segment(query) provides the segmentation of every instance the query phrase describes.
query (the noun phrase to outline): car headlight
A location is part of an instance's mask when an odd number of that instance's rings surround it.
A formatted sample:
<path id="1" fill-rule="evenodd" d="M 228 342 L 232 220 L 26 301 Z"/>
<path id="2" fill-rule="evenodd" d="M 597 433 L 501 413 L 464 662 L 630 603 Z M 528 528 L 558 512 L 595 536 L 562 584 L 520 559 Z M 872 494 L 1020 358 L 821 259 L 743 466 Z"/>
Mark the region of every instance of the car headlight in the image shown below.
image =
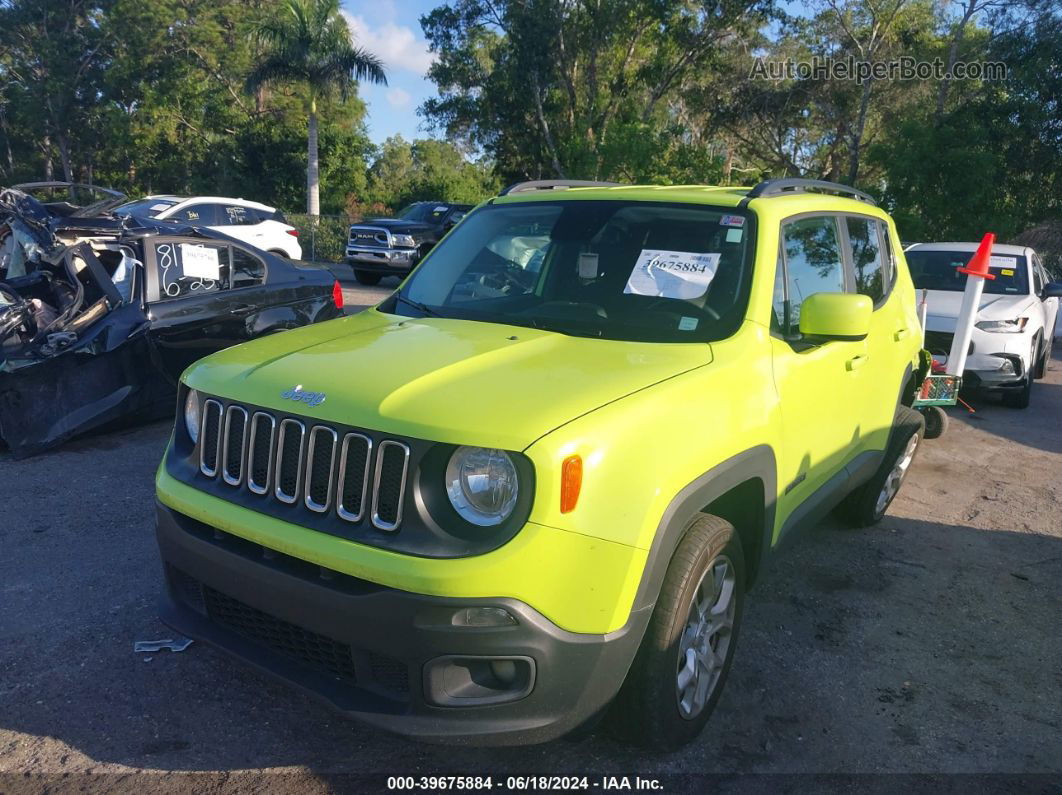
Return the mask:
<path id="1" fill-rule="evenodd" d="M 511 515 L 516 503 L 518 494 L 518 476 L 515 466 L 507 453 L 498 449 L 462 446 L 451 455 L 445 474 L 445 485 L 450 502 L 460 516 L 471 523 L 480 526 L 493 526 L 502 523 Z"/>
<path id="2" fill-rule="evenodd" d="M 392 238 L 394 243 L 396 246 L 412 248 L 416 246 L 416 242 L 413 236 L 408 234 L 395 234 Z"/>
<path id="3" fill-rule="evenodd" d="M 1028 322 L 1028 317 L 1023 317 L 1011 320 L 980 321 L 975 324 L 976 328 L 986 332 L 999 333 L 1019 333 L 1025 328 Z"/>
<path id="4" fill-rule="evenodd" d="M 198 392 L 194 389 L 190 389 L 186 397 L 184 408 L 184 419 L 187 432 L 193 444 L 197 442 L 200 425 L 200 397 Z"/>

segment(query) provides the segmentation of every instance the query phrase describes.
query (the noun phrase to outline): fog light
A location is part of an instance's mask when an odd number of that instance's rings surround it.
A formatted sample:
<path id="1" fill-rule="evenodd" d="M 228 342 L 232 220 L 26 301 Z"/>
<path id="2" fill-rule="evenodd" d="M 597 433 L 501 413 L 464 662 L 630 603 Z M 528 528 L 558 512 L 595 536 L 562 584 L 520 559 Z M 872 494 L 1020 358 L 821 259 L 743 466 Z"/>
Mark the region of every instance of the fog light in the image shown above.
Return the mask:
<path id="1" fill-rule="evenodd" d="M 492 627 L 516 625 L 517 621 L 506 609 L 495 607 L 471 607 L 457 611 L 452 618 L 453 626 L 476 627 Z"/>
<path id="2" fill-rule="evenodd" d="M 1014 374 L 1015 371 L 1013 362 L 1009 359 L 1005 359 L 1000 370 L 1002 373 L 1009 374 Z"/>
<path id="3" fill-rule="evenodd" d="M 531 693 L 535 684 L 536 667 L 533 659 L 525 656 L 510 656 L 492 657 L 449 655 L 431 660 L 424 668 L 424 694 L 428 702 L 439 706 L 454 707 L 484 706 L 520 700 Z"/>

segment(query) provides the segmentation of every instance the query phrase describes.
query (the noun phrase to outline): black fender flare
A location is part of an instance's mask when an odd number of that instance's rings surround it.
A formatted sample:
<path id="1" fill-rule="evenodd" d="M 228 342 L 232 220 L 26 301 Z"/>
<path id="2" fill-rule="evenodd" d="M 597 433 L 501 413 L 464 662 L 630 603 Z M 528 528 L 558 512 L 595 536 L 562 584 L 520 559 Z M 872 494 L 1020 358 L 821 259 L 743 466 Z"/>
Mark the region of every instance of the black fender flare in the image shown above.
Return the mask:
<path id="1" fill-rule="evenodd" d="M 749 449 L 718 464 L 685 486 L 671 501 L 660 519 L 645 565 L 632 610 L 651 608 L 655 603 L 673 554 L 690 525 L 702 512 L 704 508 L 736 487 L 750 480 L 757 479 L 762 482 L 764 491 L 763 519 L 757 564 L 758 570 L 770 552 L 775 518 L 777 487 L 777 468 L 774 450 L 765 443 Z"/>

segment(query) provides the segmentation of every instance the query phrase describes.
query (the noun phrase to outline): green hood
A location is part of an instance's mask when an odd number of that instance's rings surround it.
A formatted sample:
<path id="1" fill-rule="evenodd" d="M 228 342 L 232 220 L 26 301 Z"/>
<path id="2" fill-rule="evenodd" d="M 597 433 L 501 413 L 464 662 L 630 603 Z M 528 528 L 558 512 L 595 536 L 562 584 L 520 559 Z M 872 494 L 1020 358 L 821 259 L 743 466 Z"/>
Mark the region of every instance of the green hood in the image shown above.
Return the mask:
<path id="1" fill-rule="evenodd" d="M 183 378 L 188 385 L 203 392 L 325 421 L 444 442 L 522 450 L 544 434 L 585 413 L 672 376 L 708 364 L 712 358 L 710 345 L 643 343 L 581 338 L 528 328 L 445 318 L 404 318 L 371 310 L 353 316 L 267 337 L 214 354 L 191 367 Z M 327 399 L 315 406 L 280 397 L 299 384 L 305 392 L 325 393 Z"/>

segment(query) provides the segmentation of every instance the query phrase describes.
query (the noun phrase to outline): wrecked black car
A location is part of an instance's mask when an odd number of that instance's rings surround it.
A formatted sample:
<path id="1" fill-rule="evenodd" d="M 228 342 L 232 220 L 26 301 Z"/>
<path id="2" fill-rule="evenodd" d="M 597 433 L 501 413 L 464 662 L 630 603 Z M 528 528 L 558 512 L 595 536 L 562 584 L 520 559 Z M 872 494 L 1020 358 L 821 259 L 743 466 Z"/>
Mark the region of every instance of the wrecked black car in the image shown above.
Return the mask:
<path id="1" fill-rule="evenodd" d="M 341 316 L 343 292 L 328 270 L 280 258 L 204 228 L 105 215 L 88 217 L 47 206 L 21 190 L 0 190 L 0 450 L 5 446 L 17 457 L 31 456 L 79 434 L 122 420 L 146 420 L 172 414 L 179 374 L 199 357 L 255 337 Z"/>

